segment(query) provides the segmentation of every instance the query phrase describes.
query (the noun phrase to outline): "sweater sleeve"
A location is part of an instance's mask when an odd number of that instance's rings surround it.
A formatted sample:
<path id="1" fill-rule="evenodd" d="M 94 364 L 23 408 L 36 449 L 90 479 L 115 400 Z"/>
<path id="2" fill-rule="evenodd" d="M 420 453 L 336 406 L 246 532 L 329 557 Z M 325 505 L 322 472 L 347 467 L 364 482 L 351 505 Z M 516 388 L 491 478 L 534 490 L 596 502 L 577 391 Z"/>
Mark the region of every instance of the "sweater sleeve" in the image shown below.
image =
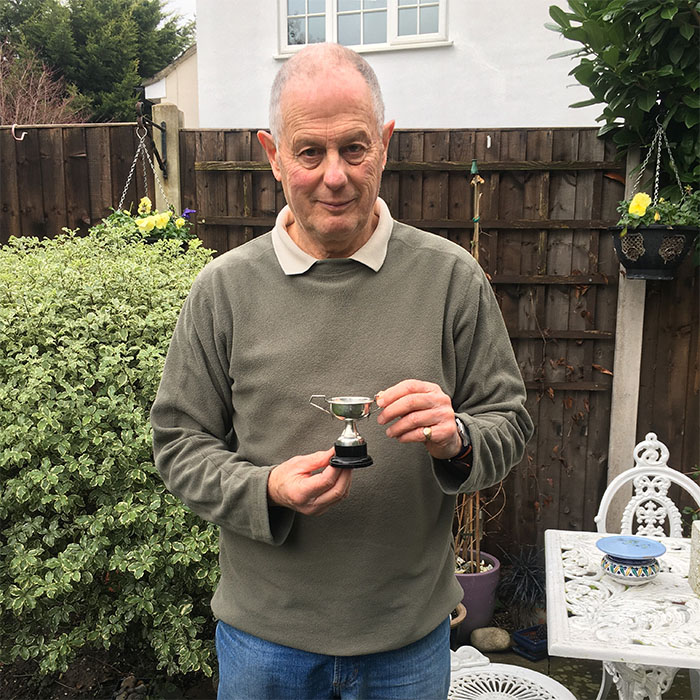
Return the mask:
<path id="1" fill-rule="evenodd" d="M 455 469 L 439 460 L 433 460 L 433 470 L 441 488 L 446 494 L 468 493 L 487 488 L 501 481 L 523 457 L 526 444 L 534 432 L 533 423 L 525 407 L 526 391 L 501 312 L 491 287 L 481 269 L 476 266 L 477 285 L 468 285 L 475 299 L 465 299 L 456 316 L 453 334 L 457 380 L 453 400 L 454 412 L 468 428 L 473 446 L 471 470 L 463 476 Z"/>
<path id="2" fill-rule="evenodd" d="M 168 489 L 202 518 L 245 537 L 275 545 L 282 544 L 289 533 L 294 519 L 293 511 L 268 504 L 267 481 L 273 466 L 255 465 L 245 460 L 235 451 L 236 441 L 233 423 L 229 361 L 232 339 L 232 314 L 222 301 L 210 298 L 202 281 L 207 268 L 196 281 L 182 309 L 171 340 L 160 385 L 151 412 L 155 463 Z"/>

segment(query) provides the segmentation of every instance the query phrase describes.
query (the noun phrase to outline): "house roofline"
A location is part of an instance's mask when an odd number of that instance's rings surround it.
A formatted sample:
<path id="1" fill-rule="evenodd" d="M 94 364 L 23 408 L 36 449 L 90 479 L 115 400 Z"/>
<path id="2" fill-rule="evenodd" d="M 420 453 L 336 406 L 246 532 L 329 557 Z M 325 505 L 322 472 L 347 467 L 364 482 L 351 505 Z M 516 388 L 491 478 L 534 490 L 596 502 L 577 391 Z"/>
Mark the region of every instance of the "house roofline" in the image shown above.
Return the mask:
<path id="1" fill-rule="evenodd" d="M 144 80 L 142 86 L 147 87 L 165 78 L 180 64 L 195 54 L 196 54 L 196 43 L 194 43 L 169 64 L 153 76 Z"/>

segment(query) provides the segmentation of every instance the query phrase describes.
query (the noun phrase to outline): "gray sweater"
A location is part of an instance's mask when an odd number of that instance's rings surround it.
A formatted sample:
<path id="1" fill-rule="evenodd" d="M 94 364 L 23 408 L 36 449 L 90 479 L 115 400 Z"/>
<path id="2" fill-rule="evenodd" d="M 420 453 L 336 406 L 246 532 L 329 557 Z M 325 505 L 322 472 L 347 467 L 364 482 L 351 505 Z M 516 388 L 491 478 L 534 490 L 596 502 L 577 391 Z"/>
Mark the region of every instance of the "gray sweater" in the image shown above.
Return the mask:
<path id="1" fill-rule="evenodd" d="M 377 272 L 351 259 L 320 260 L 304 274 L 287 276 L 282 272 L 267 234 L 221 256 L 206 267 L 195 282 L 177 323 L 152 414 L 156 463 L 169 490 L 203 518 L 220 526 L 221 579 L 211 604 L 217 618 L 261 638 L 308 651 L 336 655 L 364 654 L 394 649 L 416 641 L 436 627 L 460 601 L 463 592 L 455 580 L 451 528 L 456 494 L 484 488 L 501 480 L 522 457 L 533 427 L 524 406 L 525 390 L 496 300 L 480 267 L 464 249 L 442 238 L 395 222 L 384 266 Z M 268 503 L 266 485 L 271 468 L 294 455 L 329 449 L 342 430 L 342 423 L 308 405 L 310 394 L 370 396 L 408 377 L 435 382 L 453 398 L 454 409 L 469 428 L 474 447 L 472 471 L 465 482 L 445 463 L 431 459 L 422 444 L 401 444 L 385 435 L 373 416 L 358 424 L 375 465 L 355 471 L 349 497 L 318 517 L 305 516 Z"/>

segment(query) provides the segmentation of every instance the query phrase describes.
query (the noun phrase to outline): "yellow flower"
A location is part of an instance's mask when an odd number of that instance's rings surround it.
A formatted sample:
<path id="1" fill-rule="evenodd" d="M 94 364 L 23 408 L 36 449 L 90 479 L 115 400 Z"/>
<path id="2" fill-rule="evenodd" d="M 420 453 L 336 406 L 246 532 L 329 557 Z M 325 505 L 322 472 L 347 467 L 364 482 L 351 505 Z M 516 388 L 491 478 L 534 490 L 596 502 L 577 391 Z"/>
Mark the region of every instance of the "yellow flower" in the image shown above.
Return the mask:
<path id="1" fill-rule="evenodd" d="M 138 213 L 142 215 L 146 215 L 150 213 L 152 208 L 152 203 L 150 199 L 146 196 L 140 200 L 138 207 Z"/>
<path id="2" fill-rule="evenodd" d="M 148 216 L 148 217 L 136 220 L 136 223 L 140 230 L 145 233 L 152 231 L 155 225 L 156 221 L 155 222 L 156 216 Z"/>
<path id="3" fill-rule="evenodd" d="M 659 221 L 661 217 L 660 216 L 659 212 L 658 211 L 654 213 L 654 219 L 655 221 Z"/>
<path id="4" fill-rule="evenodd" d="M 155 225 L 158 229 L 162 229 L 166 227 L 170 219 L 171 215 L 170 210 L 165 212 L 159 213 L 154 215 L 155 221 Z"/>
<path id="5" fill-rule="evenodd" d="M 182 228 L 185 224 L 185 219 L 182 217 L 178 217 L 175 222 L 175 224 L 177 227 L 178 228 Z"/>
<path id="6" fill-rule="evenodd" d="M 628 210 L 630 214 L 640 217 L 644 215 L 651 201 L 651 197 L 647 194 L 642 192 L 643 193 L 638 193 L 633 197 Z"/>

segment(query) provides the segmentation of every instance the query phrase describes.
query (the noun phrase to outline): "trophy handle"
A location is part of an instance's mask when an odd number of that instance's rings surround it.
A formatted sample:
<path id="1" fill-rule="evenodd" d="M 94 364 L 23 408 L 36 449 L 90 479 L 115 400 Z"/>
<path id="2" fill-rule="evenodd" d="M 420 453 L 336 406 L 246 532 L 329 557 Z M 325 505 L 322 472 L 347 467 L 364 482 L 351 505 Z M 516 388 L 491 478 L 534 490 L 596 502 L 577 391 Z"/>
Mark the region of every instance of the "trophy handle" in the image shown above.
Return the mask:
<path id="1" fill-rule="evenodd" d="M 326 399 L 325 395 L 313 395 L 310 397 L 309 404 L 317 408 L 330 415 L 333 415 L 328 409 L 313 402 L 313 398 L 317 398 Z"/>
<path id="2" fill-rule="evenodd" d="M 374 406 L 376 407 L 370 409 L 366 417 L 368 418 L 372 415 L 383 410 L 382 408 L 377 405 Z M 372 403 L 376 404 L 376 397 L 375 397 L 372 402 Z"/>

